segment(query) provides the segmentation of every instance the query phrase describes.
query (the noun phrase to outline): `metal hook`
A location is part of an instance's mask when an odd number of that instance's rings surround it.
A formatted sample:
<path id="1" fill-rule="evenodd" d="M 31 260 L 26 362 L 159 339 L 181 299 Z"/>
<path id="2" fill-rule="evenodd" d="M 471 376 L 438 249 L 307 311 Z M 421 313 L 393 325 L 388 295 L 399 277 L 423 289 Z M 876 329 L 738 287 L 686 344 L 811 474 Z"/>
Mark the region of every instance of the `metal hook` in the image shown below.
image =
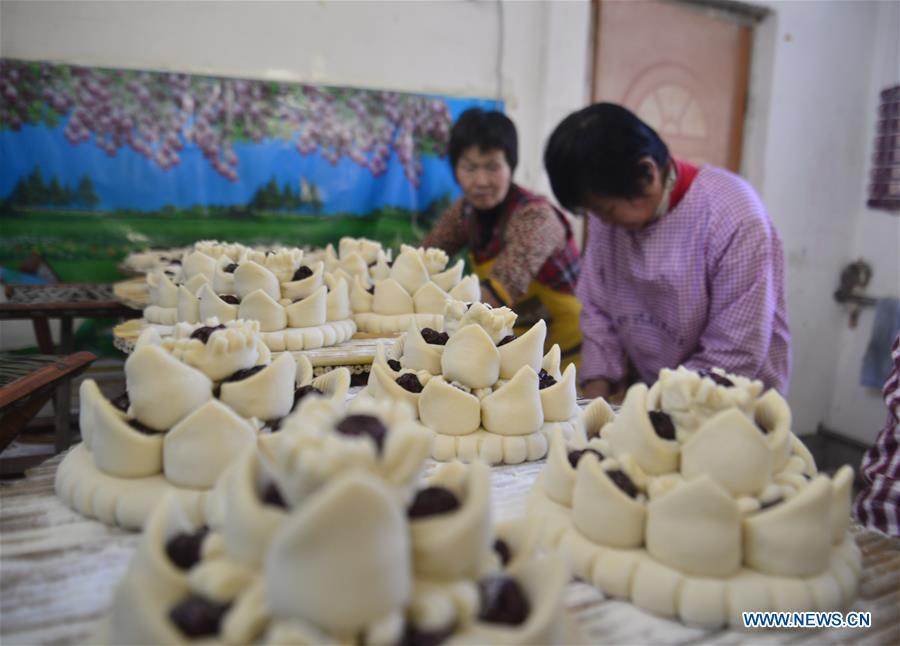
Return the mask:
<path id="1" fill-rule="evenodd" d="M 873 271 L 871 265 L 862 259 L 860 259 L 847 265 L 841 272 L 839 288 L 834 293 L 834 298 L 838 303 L 850 305 L 850 314 L 849 327 L 855 329 L 861 308 L 875 306 L 879 300 L 862 293 L 871 280 Z"/>

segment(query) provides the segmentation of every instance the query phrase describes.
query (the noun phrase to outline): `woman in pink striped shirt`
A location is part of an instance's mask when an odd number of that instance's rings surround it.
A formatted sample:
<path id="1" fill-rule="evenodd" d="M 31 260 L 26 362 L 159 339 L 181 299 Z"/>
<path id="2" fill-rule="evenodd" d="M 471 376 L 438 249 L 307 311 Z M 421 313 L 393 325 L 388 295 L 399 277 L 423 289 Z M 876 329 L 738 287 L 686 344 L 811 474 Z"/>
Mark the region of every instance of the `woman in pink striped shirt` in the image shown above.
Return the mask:
<path id="1" fill-rule="evenodd" d="M 576 292 L 582 304 L 583 349 L 580 376 L 584 392 L 590 396 L 615 396 L 634 381 L 654 382 L 660 368 L 682 365 L 696 369 L 720 368 L 759 380 L 785 393 L 790 369 L 790 340 L 784 303 L 784 261 L 781 241 L 757 194 L 743 179 L 723 169 L 707 166 L 699 168 L 672 158 L 658 133 L 625 108 L 602 102 L 571 114 L 557 126 L 547 144 L 544 159 L 553 191 L 564 208 L 589 214 L 588 235 L 581 274 Z"/>

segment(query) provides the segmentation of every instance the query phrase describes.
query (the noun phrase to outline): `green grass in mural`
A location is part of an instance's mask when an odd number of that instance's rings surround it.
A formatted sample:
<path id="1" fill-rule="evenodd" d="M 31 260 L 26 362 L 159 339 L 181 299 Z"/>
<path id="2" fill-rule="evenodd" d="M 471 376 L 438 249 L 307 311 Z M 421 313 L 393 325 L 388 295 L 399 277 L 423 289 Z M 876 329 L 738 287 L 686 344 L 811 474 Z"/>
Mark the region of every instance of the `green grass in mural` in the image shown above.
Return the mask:
<path id="1" fill-rule="evenodd" d="M 188 211 L 169 211 L 164 214 L 111 214 L 33 209 L 22 211 L 0 213 L 0 264 L 13 267 L 33 253 L 42 254 L 65 282 L 93 282 L 112 281 L 122 278 L 115 267 L 129 252 L 150 247 L 170 247 L 187 245 L 201 239 L 214 239 L 252 244 L 278 243 L 291 246 L 323 246 L 344 236 L 362 236 L 378 240 L 389 246 L 398 247 L 401 242 L 414 242 L 423 235 L 414 227 L 409 210 L 387 208 L 365 216 L 315 216 L 270 213 L 207 217 Z"/>

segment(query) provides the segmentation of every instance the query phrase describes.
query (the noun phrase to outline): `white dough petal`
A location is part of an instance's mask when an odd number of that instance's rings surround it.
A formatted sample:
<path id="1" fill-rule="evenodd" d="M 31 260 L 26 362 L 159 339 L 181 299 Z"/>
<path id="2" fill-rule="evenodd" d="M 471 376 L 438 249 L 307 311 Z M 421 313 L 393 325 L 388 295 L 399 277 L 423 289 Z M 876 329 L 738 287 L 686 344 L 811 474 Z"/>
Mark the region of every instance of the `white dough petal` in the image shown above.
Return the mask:
<path id="1" fill-rule="evenodd" d="M 451 385 L 440 377 L 434 377 L 425 385 L 418 403 L 419 409 L 419 416 L 424 424 L 438 433 L 449 435 L 466 435 L 477 430 L 481 424 L 481 405 L 478 398 Z"/>
<path id="2" fill-rule="evenodd" d="M 133 352 L 124 363 L 132 414 L 143 423 L 159 431 L 167 430 L 180 420 L 212 397 L 212 381 L 200 371 L 181 362 L 159 346 L 146 345 Z"/>
<path id="3" fill-rule="evenodd" d="M 282 296 L 293 301 L 306 298 L 324 284 L 324 263 L 318 261 L 312 268 L 313 274 L 305 278 L 294 281 L 292 280 L 281 284 L 281 288 Z"/>
<path id="4" fill-rule="evenodd" d="M 252 261 L 248 261 L 240 264 L 234 273 L 235 290 L 238 297 L 243 300 L 249 295 L 260 289 L 264 292 L 274 301 L 281 299 L 281 292 L 278 280 L 274 274 L 262 265 Z"/>
<path id="5" fill-rule="evenodd" d="M 409 600 L 411 589 L 409 541 L 403 511 L 380 481 L 364 473 L 352 473 L 313 496 L 298 512 L 291 515 L 274 539 L 264 564 L 264 582 L 274 618 L 300 617 L 335 634 L 358 634 L 361 629 Z M 315 581 L 316 585 L 297 586 L 298 581 Z"/>
<path id="6" fill-rule="evenodd" d="M 543 348 L 547 329 L 546 324 L 542 318 L 522 335 L 510 342 L 498 347 L 501 362 L 500 379 L 511 379 L 519 370 L 522 366 L 529 365 L 536 373 L 540 371 L 543 357 Z"/>
<path id="7" fill-rule="evenodd" d="M 414 250 L 407 250 L 400 253 L 391 268 L 390 277 L 402 286 L 407 293 L 413 294 L 421 287 L 429 282 L 429 274 L 423 262 L 421 255 Z"/>
<path id="8" fill-rule="evenodd" d="M 375 284 L 375 290 L 373 301 L 372 309 L 374 313 L 384 315 L 410 314 L 414 312 L 414 305 L 413 300 L 408 291 L 398 282 L 392 278 L 388 279 Z"/>
<path id="9" fill-rule="evenodd" d="M 323 285 L 316 289 L 313 293 L 299 301 L 285 307 L 288 325 L 293 328 L 313 327 L 324 324 L 327 319 L 327 288 Z"/>
<path id="10" fill-rule="evenodd" d="M 212 487 L 220 475 L 242 452 L 256 443 L 256 431 L 252 425 L 218 400 L 210 400 L 176 425 L 166 434 L 163 443 L 163 457 L 164 471 L 168 480 L 179 486 L 200 489 Z"/>
<path id="11" fill-rule="evenodd" d="M 772 456 L 764 436 L 745 415 L 735 409 L 727 409 L 707 420 L 683 445 L 681 460 L 681 473 L 689 480 L 706 474 L 736 496 L 759 494 L 772 477 Z"/>
<path id="12" fill-rule="evenodd" d="M 222 383 L 220 389 L 220 399 L 244 417 L 249 418 L 255 417 L 261 420 L 268 420 L 280 418 L 290 413 L 293 403 L 296 365 L 292 356 L 288 353 L 283 353 L 275 361 L 255 374 L 239 381 Z"/>
<path id="13" fill-rule="evenodd" d="M 241 301 L 238 309 L 239 318 L 259 321 L 261 332 L 271 332 L 284 329 L 287 325 L 288 320 L 285 308 L 271 297 L 269 293 L 260 288 L 246 295 Z"/>
<path id="14" fill-rule="evenodd" d="M 578 414 L 576 383 L 576 370 L 574 364 L 569 364 L 563 376 L 553 385 L 539 391 L 545 421 L 552 422 L 559 422 L 566 421 Z"/>
<path id="15" fill-rule="evenodd" d="M 443 352 L 441 360 L 442 375 L 449 381 L 457 381 L 473 389 L 491 387 L 497 382 L 500 370 L 500 355 L 494 343 L 481 326 L 475 325 L 468 325 L 451 336 Z"/>
<path id="16" fill-rule="evenodd" d="M 464 262 L 461 258 L 450 268 L 440 273 L 432 274 L 431 279 L 435 285 L 445 292 L 452 290 L 461 280 L 464 268 Z"/>
<path id="17" fill-rule="evenodd" d="M 536 372 L 525 364 L 507 384 L 481 400 L 483 425 L 488 431 L 502 435 L 511 436 L 526 435 L 537 432 L 544 423 L 543 411 L 538 386 L 539 380 Z"/>

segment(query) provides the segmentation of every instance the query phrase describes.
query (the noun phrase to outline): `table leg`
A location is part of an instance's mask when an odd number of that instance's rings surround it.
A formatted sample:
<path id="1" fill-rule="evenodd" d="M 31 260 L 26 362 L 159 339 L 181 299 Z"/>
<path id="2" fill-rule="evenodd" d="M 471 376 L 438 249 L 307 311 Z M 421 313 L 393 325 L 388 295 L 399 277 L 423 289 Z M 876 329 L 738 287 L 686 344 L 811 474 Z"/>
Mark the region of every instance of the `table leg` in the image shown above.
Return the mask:
<path id="1" fill-rule="evenodd" d="M 56 452 L 61 452 L 67 449 L 71 442 L 71 380 L 67 380 L 56 389 L 54 401 L 55 423 L 55 444 Z M 73 318 L 64 315 L 60 320 L 60 353 L 68 355 L 74 351 Z"/>
<path id="2" fill-rule="evenodd" d="M 51 331 L 47 317 L 36 317 L 32 319 L 33 327 L 38 346 L 40 350 L 43 354 L 54 354 L 54 349 Z"/>
<path id="3" fill-rule="evenodd" d="M 55 446 L 56 452 L 61 452 L 67 449 L 71 442 L 71 381 L 68 379 L 57 387 L 54 396 L 55 426 Z"/>
<path id="4" fill-rule="evenodd" d="M 68 355 L 74 352 L 73 319 L 65 316 L 60 319 L 61 340 L 60 347 L 61 348 L 60 353 Z"/>

